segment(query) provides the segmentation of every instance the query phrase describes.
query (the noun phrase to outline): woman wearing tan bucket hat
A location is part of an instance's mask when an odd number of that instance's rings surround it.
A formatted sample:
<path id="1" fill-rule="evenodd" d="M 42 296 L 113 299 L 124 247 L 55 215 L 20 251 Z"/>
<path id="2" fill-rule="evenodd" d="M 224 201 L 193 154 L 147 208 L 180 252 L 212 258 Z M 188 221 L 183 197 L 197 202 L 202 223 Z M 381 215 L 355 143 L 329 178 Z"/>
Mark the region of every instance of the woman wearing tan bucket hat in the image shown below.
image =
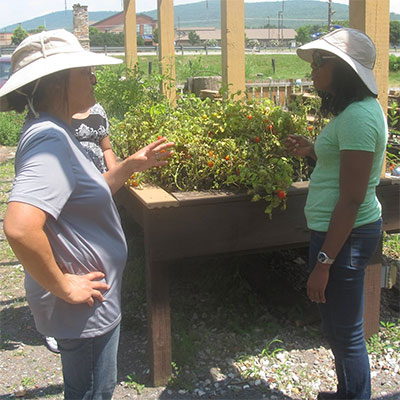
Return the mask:
<path id="1" fill-rule="evenodd" d="M 0 91 L 0 111 L 22 111 L 28 106 L 28 115 L 22 131 L 15 159 L 15 180 L 9 199 L 4 224 L 4 229 L 10 244 L 25 270 L 25 284 L 27 300 L 32 311 L 38 331 L 43 335 L 57 338 L 62 361 L 66 399 L 111 399 L 117 377 L 117 353 L 121 315 L 120 294 L 122 277 L 127 255 L 126 241 L 112 196 L 134 172 L 166 164 L 172 143 L 165 143 L 165 138 L 152 143 L 126 159 L 116 167 L 102 175 L 74 136 L 71 121 L 72 115 L 87 109 L 95 103 L 90 66 L 117 64 L 120 60 L 86 51 L 80 45 L 75 36 L 64 30 L 54 30 L 30 36 L 19 45 L 12 56 L 13 74 Z"/>
<path id="2" fill-rule="evenodd" d="M 370 367 L 364 338 L 363 321 L 363 296 L 365 269 L 376 249 L 381 236 L 381 207 L 375 193 L 375 189 L 379 182 L 383 164 L 388 131 L 384 113 L 376 98 L 378 91 L 373 71 L 375 60 L 375 46 L 368 36 L 355 29 L 343 28 L 332 32 L 315 41 L 300 47 L 297 51 L 299 57 L 311 63 L 314 86 L 322 100 L 321 109 L 323 115 L 331 117 L 329 124 L 322 130 L 314 145 L 301 136 L 289 136 L 287 143 L 288 150 L 294 155 L 312 157 L 317 161 L 311 177 L 305 212 L 308 226 L 311 231 L 309 262 L 311 271 L 307 285 L 307 294 L 311 301 L 318 303 L 322 321 L 322 327 L 334 354 L 338 383 L 336 392 L 319 392 L 318 399 L 370 399 L 371 393 Z"/>

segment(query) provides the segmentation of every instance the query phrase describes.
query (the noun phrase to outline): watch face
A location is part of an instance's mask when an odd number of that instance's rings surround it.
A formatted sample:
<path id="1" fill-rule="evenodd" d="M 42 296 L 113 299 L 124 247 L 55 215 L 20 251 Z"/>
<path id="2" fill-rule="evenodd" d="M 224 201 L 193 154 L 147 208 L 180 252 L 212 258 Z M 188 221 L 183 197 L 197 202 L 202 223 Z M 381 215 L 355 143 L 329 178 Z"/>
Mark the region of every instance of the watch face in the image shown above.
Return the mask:
<path id="1" fill-rule="evenodd" d="M 322 252 L 319 252 L 317 258 L 318 261 L 322 263 L 324 263 L 328 258 L 326 254 Z"/>

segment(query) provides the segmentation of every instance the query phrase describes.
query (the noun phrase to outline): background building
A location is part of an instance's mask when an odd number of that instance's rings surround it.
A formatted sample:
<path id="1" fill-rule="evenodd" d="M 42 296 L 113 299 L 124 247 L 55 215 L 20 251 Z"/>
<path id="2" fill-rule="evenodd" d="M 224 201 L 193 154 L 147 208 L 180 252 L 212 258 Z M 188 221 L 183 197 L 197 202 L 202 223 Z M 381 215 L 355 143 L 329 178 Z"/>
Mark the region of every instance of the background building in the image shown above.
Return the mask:
<path id="1" fill-rule="evenodd" d="M 154 31 L 157 26 L 157 21 L 154 19 L 144 14 L 137 14 L 136 18 L 137 26 L 137 34 L 142 36 L 146 45 L 153 45 L 153 37 Z M 120 12 L 112 16 L 92 24 L 90 25 L 98 30 L 98 31 L 103 32 L 121 33 L 124 32 L 124 13 Z"/>

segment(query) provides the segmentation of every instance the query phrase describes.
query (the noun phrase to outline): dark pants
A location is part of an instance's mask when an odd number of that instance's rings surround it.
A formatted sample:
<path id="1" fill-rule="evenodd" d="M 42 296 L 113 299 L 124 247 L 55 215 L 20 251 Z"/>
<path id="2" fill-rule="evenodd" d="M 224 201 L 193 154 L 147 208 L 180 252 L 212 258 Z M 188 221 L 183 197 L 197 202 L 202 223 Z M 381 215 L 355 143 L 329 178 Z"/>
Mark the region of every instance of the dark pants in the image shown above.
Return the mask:
<path id="1" fill-rule="evenodd" d="M 79 339 L 58 339 L 58 344 L 61 355 L 64 379 L 65 393 L 65 399 L 70 400 L 104 400 L 111 399 L 117 380 L 117 357 L 120 329 L 119 323 L 114 329 L 104 335 L 91 338 Z"/>
<path id="2" fill-rule="evenodd" d="M 351 233 L 330 269 L 329 279 L 326 291 L 326 304 L 319 304 L 323 331 L 331 347 L 335 360 L 336 371 L 338 382 L 337 399 L 370 399 L 371 391 L 370 366 L 364 338 L 363 320 L 364 302 L 364 286 L 365 270 L 369 261 L 374 254 L 381 238 L 381 231 L 382 221 L 378 220 L 374 223 L 355 228 Z M 326 233 L 312 231 L 309 255 L 309 262 L 312 269 L 315 265 L 317 255 L 325 239 Z"/>

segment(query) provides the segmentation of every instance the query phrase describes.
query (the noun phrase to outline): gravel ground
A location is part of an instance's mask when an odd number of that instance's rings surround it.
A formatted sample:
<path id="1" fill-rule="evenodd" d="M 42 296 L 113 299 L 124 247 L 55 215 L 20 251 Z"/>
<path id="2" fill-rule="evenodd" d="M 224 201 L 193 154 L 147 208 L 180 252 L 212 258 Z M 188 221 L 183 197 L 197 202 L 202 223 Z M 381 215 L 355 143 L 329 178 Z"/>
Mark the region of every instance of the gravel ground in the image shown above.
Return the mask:
<path id="1" fill-rule="evenodd" d="M 319 318 L 314 305 L 305 300 L 304 291 L 306 250 L 302 250 L 283 253 L 210 260 L 195 260 L 188 265 L 177 264 L 171 270 L 171 302 L 174 376 L 167 387 L 153 388 L 149 386 L 149 367 L 146 357 L 146 308 L 143 292 L 143 278 L 140 272 L 143 256 L 140 252 L 140 231 L 127 229 L 130 239 L 131 259 L 127 267 L 123 299 L 124 306 L 119 359 L 119 374 L 114 399 L 270 399 L 315 399 L 318 391 L 335 389 L 332 354 L 319 333 Z M 0 233 L 0 311 L 1 333 L 0 360 L 0 399 L 25 398 L 62 399 L 62 377 L 60 357 L 48 351 L 36 330 L 24 296 L 22 268 L 8 249 L 1 228 Z M 399 292 L 394 288 L 382 290 L 381 320 L 387 324 L 371 344 L 374 350 L 370 355 L 373 384 L 373 399 L 400 400 L 400 373 Z M 0 222 L 3 216 L 7 196 L 13 178 L 2 176 L 0 184 Z M 0 148 L 0 162 L 4 161 L 4 148 Z M 264 273 L 268 264 L 268 274 Z"/>

